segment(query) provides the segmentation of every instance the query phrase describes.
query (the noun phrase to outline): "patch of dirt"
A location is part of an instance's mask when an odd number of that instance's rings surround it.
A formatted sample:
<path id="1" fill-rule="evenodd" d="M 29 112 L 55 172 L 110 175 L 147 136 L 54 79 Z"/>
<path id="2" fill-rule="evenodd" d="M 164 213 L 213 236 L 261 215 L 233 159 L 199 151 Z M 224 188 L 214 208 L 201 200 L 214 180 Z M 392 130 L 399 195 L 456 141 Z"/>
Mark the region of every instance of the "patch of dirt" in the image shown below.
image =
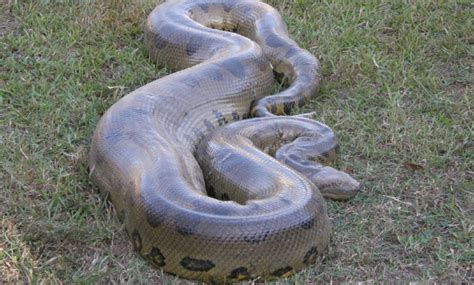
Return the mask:
<path id="1" fill-rule="evenodd" d="M 470 87 L 467 83 L 456 81 L 455 81 L 449 85 L 446 90 L 449 95 L 458 97 L 467 96 L 468 93 L 472 91 Z"/>
<path id="2" fill-rule="evenodd" d="M 472 91 L 472 83 L 469 78 L 463 75 L 464 72 L 468 74 L 472 74 L 472 70 L 474 67 L 474 63 L 471 63 L 468 67 L 468 71 L 461 71 L 461 67 L 457 66 L 452 63 L 448 63 L 441 66 L 437 68 L 437 74 L 442 80 L 446 82 L 446 90 L 448 95 L 460 98 L 465 96 Z"/>
<path id="3" fill-rule="evenodd" d="M 0 0 L 0 7 L 4 7 L 5 8 L 0 9 L 0 38 L 3 38 L 6 34 L 14 32 L 20 26 L 19 23 L 11 13 L 10 9 L 6 8 L 9 7 L 9 2 L 11 1 L 5 0 Z"/>

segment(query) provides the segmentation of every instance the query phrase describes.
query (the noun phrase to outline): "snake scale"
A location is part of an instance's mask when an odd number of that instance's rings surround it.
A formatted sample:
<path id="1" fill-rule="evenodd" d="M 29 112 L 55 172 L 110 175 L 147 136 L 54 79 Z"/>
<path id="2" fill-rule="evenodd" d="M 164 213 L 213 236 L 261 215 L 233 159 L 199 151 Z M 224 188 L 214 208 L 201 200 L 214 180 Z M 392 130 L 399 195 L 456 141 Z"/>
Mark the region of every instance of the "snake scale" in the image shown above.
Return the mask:
<path id="1" fill-rule="evenodd" d="M 323 124 L 302 116 L 281 116 L 318 94 L 321 66 L 316 58 L 289 38 L 286 26 L 279 13 L 269 5 L 255 0 L 170 0 L 156 7 L 148 17 L 145 27 L 145 42 L 152 58 L 175 71 L 136 90 L 116 102 L 102 117 L 93 135 L 89 161 L 91 179 L 111 200 L 136 250 L 148 261 L 167 272 L 184 278 L 221 283 L 256 278 L 266 279 L 286 277 L 314 263 L 329 242 L 330 226 L 323 197 L 343 199 L 353 196 L 359 190 L 359 183 L 345 173 L 327 166 L 334 158 L 337 143 L 332 130 Z M 274 73 L 282 75 L 288 82 L 288 88 L 269 97 L 274 79 Z"/>

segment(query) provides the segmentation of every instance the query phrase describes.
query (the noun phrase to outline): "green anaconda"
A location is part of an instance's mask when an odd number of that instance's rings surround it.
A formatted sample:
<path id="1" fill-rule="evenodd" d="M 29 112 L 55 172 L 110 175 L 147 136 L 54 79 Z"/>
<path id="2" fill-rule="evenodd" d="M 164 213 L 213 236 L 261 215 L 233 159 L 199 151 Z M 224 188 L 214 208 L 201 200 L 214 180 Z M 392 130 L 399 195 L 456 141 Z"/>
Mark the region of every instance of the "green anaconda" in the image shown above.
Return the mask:
<path id="1" fill-rule="evenodd" d="M 151 263 L 167 272 L 184 278 L 218 282 L 288 276 L 313 263 L 329 242 L 330 226 L 323 197 L 348 198 L 357 192 L 360 184 L 346 174 L 325 165 L 333 160 L 337 143 L 332 130 L 323 124 L 304 117 L 283 116 L 318 93 L 321 67 L 316 58 L 289 38 L 286 26 L 278 12 L 267 4 L 253 0 L 172 0 L 158 6 L 150 14 L 145 26 L 145 42 L 152 58 L 176 72 L 147 84 L 119 100 L 102 117 L 93 136 L 89 163 L 91 179 L 111 200 L 136 250 Z M 290 84 L 283 92 L 269 96 L 276 72 L 282 75 Z"/>

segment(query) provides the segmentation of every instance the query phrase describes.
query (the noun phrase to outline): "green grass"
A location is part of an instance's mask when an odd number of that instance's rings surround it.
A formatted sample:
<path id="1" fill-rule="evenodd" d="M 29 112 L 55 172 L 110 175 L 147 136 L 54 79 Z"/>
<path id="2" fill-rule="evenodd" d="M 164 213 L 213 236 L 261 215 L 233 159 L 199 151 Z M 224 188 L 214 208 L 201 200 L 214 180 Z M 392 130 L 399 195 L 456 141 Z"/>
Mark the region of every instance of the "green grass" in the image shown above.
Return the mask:
<path id="1" fill-rule="evenodd" d="M 474 215 L 473 74 L 472 2 L 464 1 L 353 1 L 273 0 L 269 2 L 282 12 L 292 35 L 302 45 L 321 59 L 323 75 L 321 94 L 301 111 L 317 111 L 317 118 L 335 129 L 341 143 L 340 168 L 349 172 L 364 183 L 363 192 L 349 202 L 329 202 L 329 214 L 334 225 L 332 243 L 320 263 L 287 281 L 291 283 L 363 281 L 372 282 L 395 281 L 474 282 Z M 91 135 L 102 113 L 119 98 L 165 73 L 148 58 L 143 42 L 143 23 L 154 4 L 155 0 L 129 1 L 2 1 L 0 12 L 0 78 L 1 162 L 0 223 L 2 230 L 0 241 L 0 283 L 78 282 L 177 283 L 174 278 L 162 275 L 134 253 L 112 208 L 89 182 L 86 165 Z"/>

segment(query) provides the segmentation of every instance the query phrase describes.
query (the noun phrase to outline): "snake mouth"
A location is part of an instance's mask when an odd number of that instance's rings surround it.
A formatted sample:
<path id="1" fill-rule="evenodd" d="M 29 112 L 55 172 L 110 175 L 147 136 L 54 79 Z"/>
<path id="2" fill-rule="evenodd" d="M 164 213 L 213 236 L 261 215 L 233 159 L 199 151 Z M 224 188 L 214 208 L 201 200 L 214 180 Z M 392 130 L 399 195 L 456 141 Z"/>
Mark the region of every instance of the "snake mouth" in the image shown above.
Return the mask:
<path id="1" fill-rule="evenodd" d="M 355 187 L 351 189 L 343 189 L 345 190 L 337 189 L 338 190 L 333 189 L 327 190 L 329 189 L 320 190 L 323 196 L 324 197 L 328 199 L 337 200 L 347 200 L 352 198 L 356 195 L 361 191 L 361 190 L 360 182 L 356 189 Z"/>

